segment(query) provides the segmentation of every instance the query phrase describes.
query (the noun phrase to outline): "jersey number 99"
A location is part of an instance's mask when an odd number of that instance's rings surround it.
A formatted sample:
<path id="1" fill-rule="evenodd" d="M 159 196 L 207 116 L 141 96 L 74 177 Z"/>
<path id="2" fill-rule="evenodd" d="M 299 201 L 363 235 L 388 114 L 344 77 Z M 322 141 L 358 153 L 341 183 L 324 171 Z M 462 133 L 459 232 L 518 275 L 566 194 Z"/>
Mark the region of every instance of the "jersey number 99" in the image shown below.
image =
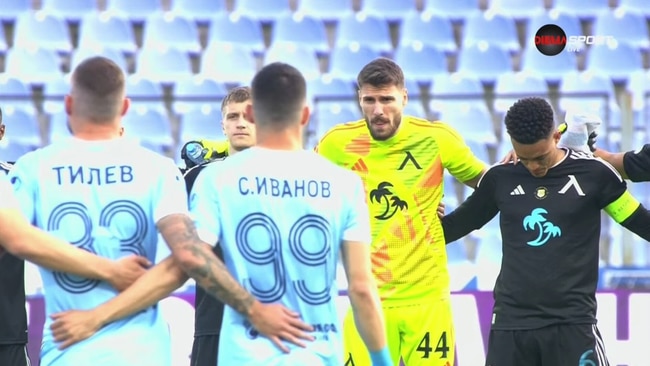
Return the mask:
<path id="1" fill-rule="evenodd" d="M 141 207 L 134 202 L 126 200 L 117 200 L 104 207 L 100 213 L 99 222 L 100 227 L 109 228 L 112 222 L 118 214 L 127 214 L 134 220 L 133 226 L 135 229 L 128 238 L 120 239 L 120 248 L 122 252 L 140 255 L 146 254 L 141 244 L 147 235 L 147 216 Z M 64 202 L 55 207 L 50 214 L 47 224 L 47 231 L 57 231 L 63 229 L 62 224 L 63 219 L 71 215 L 78 217 L 83 225 L 83 236 L 70 243 L 80 248 L 95 254 L 93 232 L 93 221 L 86 206 L 78 202 Z M 85 293 L 95 288 L 101 281 L 77 277 L 66 273 L 54 272 L 54 279 L 61 288 L 71 293 Z"/>
<path id="2" fill-rule="evenodd" d="M 236 244 L 242 256 L 250 263 L 259 266 L 271 265 L 273 269 L 273 285 L 266 289 L 260 289 L 252 280 L 248 280 L 251 293 L 261 301 L 268 303 L 278 301 L 286 292 L 286 272 L 283 260 L 283 238 L 279 228 L 273 219 L 262 213 L 252 213 L 243 218 L 238 225 L 236 232 Z M 308 214 L 298 219 L 291 227 L 286 239 L 292 256 L 300 263 L 310 267 L 323 266 L 323 274 L 327 275 L 328 260 L 331 248 L 330 226 L 326 219 L 317 215 Z M 308 288 L 304 280 L 297 280 L 292 283 L 295 291 L 301 300 L 310 305 L 320 305 L 330 301 L 331 286 L 325 276 L 323 288 L 315 290 Z M 252 228 L 263 228 L 269 236 L 269 248 L 262 250 L 256 250 L 251 245 L 248 234 Z M 323 241 L 319 243 L 314 240 L 309 241 L 309 248 L 306 247 L 303 237 L 308 230 L 314 230 Z M 320 244 L 316 250 L 311 249 L 315 244 Z"/>

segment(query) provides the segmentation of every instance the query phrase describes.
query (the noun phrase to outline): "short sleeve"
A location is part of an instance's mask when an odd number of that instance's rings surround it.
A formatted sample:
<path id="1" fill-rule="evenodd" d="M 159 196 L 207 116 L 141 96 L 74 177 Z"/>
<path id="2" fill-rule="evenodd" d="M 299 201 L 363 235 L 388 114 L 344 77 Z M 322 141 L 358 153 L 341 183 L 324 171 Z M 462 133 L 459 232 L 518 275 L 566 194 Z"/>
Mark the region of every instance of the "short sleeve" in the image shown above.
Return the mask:
<path id="1" fill-rule="evenodd" d="M 164 163 L 160 164 L 162 171 L 159 177 L 158 192 L 156 202 L 154 202 L 154 221 L 156 222 L 165 217 L 172 214 L 189 214 L 187 203 L 187 195 L 185 187 L 185 183 L 180 171 L 171 160 L 165 159 Z"/>
<path id="2" fill-rule="evenodd" d="M 342 240 L 366 243 L 371 244 L 371 233 L 369 211 L 365 197 L 365 193 L 362 181 L 358 176 L 354 175 L 350 177 L 351 196 L 349 200 L 348 199 L 347 218 Z"/>
<path id="3" fill-rule="evenodd" d="M 623 158 L 624 171 L 631 181 L 636 182 L 641 182 L 650 181 L 650 144 L 645 144 L 640 150 L 626 152 Z"/>
<path id="4" fill-rule="evenodd" d="M 438 146 L 442 164 L 455 178 L 461 182 L 465 182 L 473 179 L 480 175 L 487 167 L 486 163 L 477 158 L 458 132 L 448 125 L 441 122 L 435 122 L 436 132 L 436 142 Z"/>
<path id="5" fill-rule="evenodd" d="M 35 209 L 37 198 L 37 187 L 38 180 L 35 176 L 40 170 L 37 164 L 37 152 L 31 152 L 23 156 L 14 164 L 7 177 L 11 184 L 16 201 L 25 217 L 30 223 L 34 224 L 36 220 Z"/>
<path id="6" fill-rule="evenodd" d="M 599 190 L 600 194 L 597 196 L 599 200 L 599 206 L 602 210 L 611 203 L 615 201 L 625 193 L 627 189 L 627 185 L 621 176 L 616 170 L 615 168 L 605 161 L 600 159 L 596 159 L 600 163 L 598 167 L 600 175 L 597 179 L 600 184 Z"/>
<path id="7" fill-rule="evenodd" d="M 20 209 L 18 202 L 14 195 L 12 186 L 6 178 L 0 176 L 0 209 Z"/>
<path id="8" fill-rule="evenodd" d="M 200 238 L 207 243 L 212 244 L 217 243 L 221 234 L 220 219 L 219 221 L 220 214 L 218 205 L 216 188 L 213 182 L 216 166 L 211 166 L 205 168 L 197 177 L 192 188 L 189 199 L 189 204 L 190 212 L 194 220 L 197 231 Z"/>

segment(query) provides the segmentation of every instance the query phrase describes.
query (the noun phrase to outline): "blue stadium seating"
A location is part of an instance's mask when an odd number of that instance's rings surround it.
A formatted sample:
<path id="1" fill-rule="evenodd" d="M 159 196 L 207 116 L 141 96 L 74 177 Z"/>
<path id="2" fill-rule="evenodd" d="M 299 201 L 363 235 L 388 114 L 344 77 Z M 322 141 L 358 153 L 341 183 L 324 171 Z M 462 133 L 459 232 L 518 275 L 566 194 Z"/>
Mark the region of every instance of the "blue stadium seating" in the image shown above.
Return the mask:
<path id="1" fill-rule="evenodd" d="M 490 0 L 487 11 L 493 13 L 502 15 L 514 19 L 518 21 L 523 20 L 527 20 L 535 15 L 546 11 L 543 0 Z"/>
<path id="2" fill-rule="evenodd" d="M 424 0 L 423 5 L 423 12 L 445 17 L 455 22 L 462 22 L 467 14 L 479 9 L 479 0 L 456 0 L 452 1 L 446 0 Z"/>
<path id="3" fill-rule="evenodd" d="M 136 69 L 136 73 L 141 77 L 165 84 L 173 84 L 179 80 L 191 77 L 193 74 L 190 59 L 187 53 L 174 48 L 161 49 L 155 48 L 141 48 L 137 56 Z"/>
<path id="4" fill-rule="evenodd" d="M 16 143 L 30 147 L 41 147 L 41 141 L 39 123 L 35 114 L 30 110 L 8 106 L 10 107 L 3 108 L 3 121 L 6 127 L 7 137 L 14 143 Z"/>
<path id="5" fill-rule="evenodd" d="M 642 69 L 643 65 L 642 56 L 638 48 L 626 43 L 614 41 L 612 45 L 600 45 L 591 47 L 587 56 L 586 70 L 588 70 L 609 76 L 611 80 L 617 83 L 623 83 L 627 82 L 630 73 Z"/>
<path id="6" fill-rule="evenodd" d="M 480 144 L 492 146 L 497 146 L 497 138 L 494 132 L 492 117 L 485 104 L 467 102 L 463 104 L 444 105 L 440 112 L 440 120 L 447 123 L 455 128 L 463 137 L 467 141 L 474 141 Z"/>
<path id="7" fill-rule="evenodd" d="M 282 16 L 276 19 L 273 30 L 272 37 L 272 44 L 276 42 L 292 42 L 302 46 L 307 46 L 312 48 L 319 54 L 328 54 L 330 48 L 328 42 L 326 30 L 324 23 L 319 19 L 310 16 L 306 16 L 295 14 Z"/>
<path id="8" fill-rule="evenodd" d="M 540 74 L 532 72 L 514 72 L 500 75 L 496 82 L 494 92 L 495 96 L 494 107 L 495 110 L 502 113 L 508 110 L 512 104 L 521 98 L 534 96 L 548 98 L 548 87 L 546 82 Z"/>
<path id="9" fill-rule="evenodd" d="M 415 1 L 405 1 L 383 0 L 363 0 L 361 11 L 380 17 L 383 17 L 387 22 L 394 23 L 402 22 L 406 16 L 412 12 L 417 12 L 416 3 Z"/>
<path id="10" fill-rule="evenodd" d="M 62 111 L 52 114 L 49 121 L 49 131 L 48 136 L 49 144 L 72 136 L 68 128 L 67 121 L 68 123 L 68 116 Z"/>
<path id="11" fill-rule="evenodd" d="M 173 0 L 171 7 L 172 12 L 180 16 L 191 19 L 199 23 L 209 23 L 211 18 L 216 14 L 227 12 L 226 0 Z"/>
<path id="12" fill-rule="evenodd" d="M 594 22 L 594 26 L 593 35 L 612 36 L 617 42 L 631 45 L 637 48 L 646 50 L 650 48 L 650 42 L 648 26 L 644 15 L 630 11 L 626 11 L 623 9 L 618 9 L 614 11 L 606 11 L 599 13 Z M 650 3 L 647 3 L 649 9 Z"/>
<path id="13" fill-rule="evenodd" d="M 128 74 L 129 70 L 127 60 L 121 50 L 107 47 L 102 47 L 100 44 L 94 47 L 90 47 L 79 48 L 72 53 L 70 63 L 70 71 L 74 70 L 80 63 L 88 58 L 98 56 L 105 57 L 113 61 L 122 69 L 125 74 Z"/>
<path id="14" fill-rule="evenodd" d="M 69 77 L 62 77 L 60 78 L 52 79 L 43 85 L 43 94 L 44 98 L 43 105 L 43 112 L 49 115 L 60 114 L 65 114 L 64 107 L 64 99 L 65 95 L 69 94 L 71 85 L 70 82 Z"/>
<path id="15" fill-rule="evenodd" d="M 643 15 L 647 18 L 650 18 L 650 8 L 646 0 L 618 0 L 618 8 L 628 11 L 632 11 Z"/>
<path id="16" fill-rule="evenodd" d="M 194 77 L 194 78 L 182 80 L 175 84 L 173 95 L 174 95 L 173 110 L 179 114 L 184 114 L 193 109 L 199 108 L 213 108 L 219 110 L 222 101 L 228 93 L 227 89 L 224 85 L 213 80 L 200 77 Z"/>
<path id="17" fill-rule="evenodd" d="M 326 22 L 336 22 L 340 19 L 351 15 L 353 12 L 352 0 L 329 0 L 325 1 L 321 0 L 298 0 L 296 12 L 318 18 Z"/>
<path id="18" fill-rule="evenodd" d="M 400 65 L 404 73 L 410 78 L 422 84 L 427 84 L 431 82 L 434 77 L 441 74 L 445 74 L 448 72 L 447 59 L 444 52 L 433 47 L 424 45 L 419 43 L 413 43 L 409 45 L 398 47 L 395 52 L 395 62 Z"/>
<path id="19" fill-rule="evenodd" d="M 611 109 L 611 105 L 616 103 L 614 87 L 608 76 L 590 72 L 584 71 L 580 72 L 569 73 L 563 76 L 560 86 L 560 94 L 559 106 L 561 111 L 565 111 L 569 108 L 573 108 L 600 115 L 604 119 Z"/>
<path id="20" fill-rule="evenodd" d="M 243 46 L 247 47 L 253 52 L 260 54 L 264 52 L 265 47 L 261 23 L 247 15 L 235 14 L 230 14 L 220 13 L 210 19 L 210 28 L 208 34 L 208 49 L 211 43 L 235 43 L 239 46 Z"/>
<path id="21" fill-rule="evenodd" d="M 393 47 L 388 23 L 381 18 L 374 16 L 361 13 L 357 13 L 340 18 L 337 29 L 336 42 L 336 47 L 344 47 L 353 44 L 361 44 L 371 48 L 375 52 L 387 55 L 392 53 Z"/>
<path id="22" fill-rule="evenodd" d="M 81 22 L 79 28 L 79 48 L 94 47 L 99 44 L 105 47 L 117 49 L 129 54 L 135 53 L 137 49 L 134 32 L 132 27 L 128 20 L 116 16 L 112 16 L 108 13 L 97 13 L 85 16 Z"/>
<path id="23" fill-rule="evenodd" d="M 4 161 L 15 161 L 27 153 L 36 149 L 35 147 L 22 144 L 13 141 L 13 140 L 9 135 L 0 142 L 0 155 Z"/>
<path id="24" fill-rule="evenodd" d="M 139 0 L 135 1 L 131 0 L 107 0 L 106 10 L 110 13 L 123 17 L 134 23 L 143 23 L 150 14 L 164 10 L 163 9 L 161 0 Z"/>
<path id="25" fill-rule="evenodd" d="M 0 21 L 5 22 L 14 22 L 19 15 L 29 11 L 31 8 L 31 0 L 4 0 L 0 2 Z"/>
<path id="26" fill-rule="evenodd" d="M 166 115 L 162 112 L 156 109 L 144 109 L 140 110 L 132 110 L 127 113 L 122 120 L 125 131 L 124 136 L 138 139 L 141 144 L 155 151 L 162 152 L 172 147 L 174 142 L 171 135 L 171 128 L 170 123 Z"/>
<path id="27" fill-rule="evenodd" d="M 429 13 L 411 12 L 404 19 L 401 25 L 399 45 L 404 46 L 414 43 L 418 43 L 437 48 L 449 53 L 455 53 L 458 49 L 454 36 L 452 24 L 448 19 L 440 16 Z"/>
<path id="28" fill-rule="evenodd" d="M 10 75 L 3 75 L 4 77 L 0 78 L 0 101 L 16 108 L 33 111 L 35 106 L 34 106 L 32 98 L 32 91 L 30 86 L 22 81 Z"/>
<path id="29" fill-rule="evenodd" d="M 314 50 L 312 48 L 289 42 L 277 42 L 272 44 L 265 54 L 264 60 L 264 64 L 267 65 L 274 62 L 281 62 L 288 63 L 295 67 L 302 73 L 306 80 L 311 80 L 319 78 L 321 74 L 319 61 Z"/>
<path id="30" fill-rule="evenodd" d="M 195 22 L 189 19 L 178 16 L 173 13 L 168 12 L 166 13 L 154 13 L 147 17 L 144 25 L 143 48 L 163 48 L 165 47 L 174 48 L 187 53 L 196 55 L 200 53 L 202 48 L 199 42 L 199 35 L 198 28 Z"/>
<path id="31" fill-rule="evenodd" d="M 8 48 L 8 44 L 6 40 L 6 36 L 5 34 L 4 27 L 0 27 L 0 56 L 3 56 L 7 50 Z"/>
<path id="32" fill-rule="evenodd" d="M 484 93 L 484 89 L 480 80 L 475 76 L 459 73 L 452 73 L 435 77 L 429 91 L 431 99 L 429 109 L 435 113 L 439 112 L 446 106 L 469 103 L 483 103 Z"/>
<path id="33" fill-rule="evenodd" d="M 522 71 L 537 73 L 541 74 L 548 83 L 557 83 L 565 74 L 577 71 L 577 62 L 575 53 L 564 51 L 554 56 L 547 56 L 541 53 L 533 44 L 529 44 L 522 54 L 521 63 L 521 67 Z"/>
<path id="34" fill-rule="evenodd" d="M 316 105 L 313 108 L 318 108 L 323 107 L 329 104 L 346 104 L 352 108 L 358 105 L 356 89 L 353 85 L 352 81 L 333 77 L 326 74 L 314 80 L 308 81 L 307 90 L 310 100 L 315 101 Z"/>
<path id="35" fill-rule="evenodd" d="M 315 122 L 315 126 L 312 131 L 314 132 L 318 139 L 322 138 L 331 128 L 338 124 L 350 122 L 360 119 L 360 115 L 356 110 L 349 108 L 343 104 L 330 104 L 326 106 L 319 106 L 314 113 Z"/>
<path id="36" fill-rule="evenodd" d="M 364 44 L 349 44 L 346 46 L 335 46 L 330 55 L 329 73 L 334 77 L 343 79 L 351 82 L 355 80 L 360 70 L 368 63 L 376 58 L 380 57 L 380 53 Z"/>
<path id="37" fill-rule="evenodd" d="M 609 0 L 554 0 L 553 8 L 563 12 L 569 13 L 577 15 L 580 19 L 587 20 L 592 20 L 596 17 L 598 13 L 609 9 Z"/>
<path id="38" fill-rule="evenodd" d="M 224 137 L 222 126 L 222 115 L 219 107 L 213 108 L 206 106 L 199 108 L 194 108 L 182 114 L 179 134 L 180 138 L 179 141 L 181 145 L 193 140 L 202 139 L 223 139 Z"/>
<path id="39" fill-rule="evenodd" d="M 60 18 L 73 22 L 79 22 L 82 18 L 88 14 L 97 12 L 98 10 L 96 0 L 41 0 L 41 9 L 46 12 Z"/>
<path id="40" fill-rule="evenodd" d="M 474 76 L 486 83 L 492 83 L 500 74 L 507 73 L 513 70 L 510 56 L 506 50 L 500 47 L 494 46 L 490 46 L 486 43 L 482 43 L 468 47 L 464 47 L 459 53 L 458 66 L 457 71 Z"/>
<path id="41" fill-rule="evenodd" d="M 423 118 L 427 119 L 428 115 L 425 109 L 422 101 L 418 97 L 414 97 L 409 94 L 409 100 L 407 104 L 404 108 L 402 112 L 403 115 L 411 115 L 419 118 Z"/>
<path id="42" fill-rule="evenodd" d="M 465 17 L 464 33 L 462 46 L 465 48 L 472 47 L 484 42 L 493 47 L 500 47 L 512 53 L 519 51 L 520 47 L 515 23 L 513 19 L 502 15 L 494 14 L 478 10 L 476 10 Z"/>
<path id="43" fill-rule="evenodd" d="M 291 11 L 289 0 L 266 0 L 261 2 L 258 0 L 236 0 L 234 10 L 235 14 L 245 15 L 266 24 L 272 23 L 280 16 L 290 13 Z"/>
<path id="44" fill-rule="evenodd" d="M 204 51 L 201 61 L 201 67 L 200 74 L 204 77 L 213 79 L 219 82 L 231 84 L 242 84 L 249 85 L 257 69 L 257 62 L 254 57 L 250 48 L 236 43 L 229 43 L 211 42 Z"/>
<path id="45" fill-rule="evenodd" d="M 572 13 L 564 12 L 555 9 L 545 12 L 539 13 L 529 18 L 527 23 L 526 40 L 525 47 L 534 47 L 534 38 L 537 31 L 543 26 L 547 24 L 553 24 L 557 25 L 563 29 L 567 36 L 576 35 L 582 35 L 583 33 L 580 19 Z"/>
<path id="46" fill-rule="evenodd" d="M 163 90 L 160 84 L 156 81 L 147 79 L 137 75 L 130 75 L 126 81 L 126 95 L 131 101 L 131 110 L 139 110 L 154 109 L 160 111 L 164 110 L 163 99 Z"/>
<path id="47" fill-rule="evenodd" d="M 16 20 L 14 31 L 14 43 L 15 47 L 26 48 L 39 48 L 56 51 L 60 53 L 69 53 L 73 49 L 68 27 L 64 20 L 55 16 L 40 12 L 30 12 L 19 14 Z"/>
<path id="48" fill-rule="evenodd" d="M 34 85 L 41 85 L 53 79 L 62 77 L 61 66 L 61 61 L 55 51 L 40 48 L 34 49 L 27 49 L 15 47 L 7 51 L 5 62 L 5 73 L 7 74 Z"/>
<path id="49" fill-rule="evenodd" d="M 404 86 L 407 90 L 409 99 L 414 98 L 420 98 L 422 95 L 422 91 L 420 86 L 417 81 L 413 79 L 408 76 L 404 76 L 406 77 Z M 429 87 L 429 83 L 427 83 L 426 87 L 428 88 Z"/>
<path id="50" fill-rule="evenodd" d="M 629 80 L 626 86 L 626 90 L 630 92 L 632 96 L 632 107 L 635 112 L 639 112 L 643 110 L 646 105 L 650 107 L 650 72 L 643 70 L 638 70 L 630 74 Z M 649 124 L 650 126 L 650 119 Z"/>

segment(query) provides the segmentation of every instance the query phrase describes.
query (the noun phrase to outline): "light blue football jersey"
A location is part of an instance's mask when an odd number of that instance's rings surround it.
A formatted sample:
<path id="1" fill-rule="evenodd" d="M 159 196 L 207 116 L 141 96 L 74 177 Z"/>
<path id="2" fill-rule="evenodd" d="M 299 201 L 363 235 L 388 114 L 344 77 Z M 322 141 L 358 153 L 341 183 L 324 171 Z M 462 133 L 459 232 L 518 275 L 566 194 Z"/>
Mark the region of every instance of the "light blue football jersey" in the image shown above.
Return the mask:
<path id="1" fill-rule="evenodd" d="M 218 365 L 328 365 L 343 365 L 342 332 L 335 304 L 338 293 L 335 277 L 342 240 L 370 243 L 370 230 L 367 205 L 361 180 L 353 173 L 337 166 L 311 151 L 282 151 L 253 147 L 228 158 L 224 162 L 207 167 L 197 178 L 190 197 L 190 209 L 202 239 L 222 246 L 225 262 L 231 274 L 260 301 L 267 303 L 280 303 L 301 314 L 303 321 L 314 326 L 316 341 L 308 343 L 307 350 L 287 345 L 293 350 L 288 354 L 284 354 L 266 338 L 259 335 L 244 317 L 228 306 L 225 310 L 220 340 Z"/>
<path id="2" fill-rule="evenodd" d="M 155 260 L 158 237 L 156 221 L 170 214 L 187 212 L 187 198 L 182 177 L 172 160 L 148 150 L 125 138 L 103 141 L 87 141 L 71 138 L 27 154 L 17 161 L 9 175 L 16 196 L 27 218 L 36 226 L 79 247 L 107 258 L 116 259 L 133 254 L 144 255 L 151 261 Z M 50 314 L 73 309 L 91 309 L 107 301 L 116 295 L 117 291 L 105 282 L 83 278 L 40 268 L 45 294 L 46 315 L 40 365 L 45 366 L 90 365 L 97 366 L 114 366 L 169 365 L 171 358 L 168 327 L 156 306 L 106 326 L 90 338 L 63 351 L 59 351 L 50 331 Z"/>

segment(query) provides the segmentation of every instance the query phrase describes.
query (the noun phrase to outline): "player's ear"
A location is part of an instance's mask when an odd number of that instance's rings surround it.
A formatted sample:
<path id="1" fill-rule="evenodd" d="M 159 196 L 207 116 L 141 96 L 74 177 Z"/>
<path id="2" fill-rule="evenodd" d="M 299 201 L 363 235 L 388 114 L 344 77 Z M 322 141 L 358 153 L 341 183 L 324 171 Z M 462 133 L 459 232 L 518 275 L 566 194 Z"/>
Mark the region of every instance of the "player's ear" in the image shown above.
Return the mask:
<path id="1" fill-rule="evenodd" d="M 121 116 L 124 116 L 130 108 L 131 102 L 129 98 L 124 98 L 122 106 Z"/>
<path id="2" fill-rule="evenodd" d="M 71 115 L 72 109 L 73 100 L 72 96 L 68 94 L 69 95 L 66 95 L 64 99 L 64 103 L 65 111 L 67 115 Z"/>
<path id="3" fill-rule="evenodd" d="M 553 133 L 553 139 L 556 144 L 559 143 L 560 139 L 562 135 L 562 133 L 558 130 L 556 129 Z"/>
<path id="4" fill-rule="evenodd" d="M 310 118 L 310 114 L 311 114 L 309 106 L 305 105 L 303 108 L 301 118 L 301 126 L 306 126 L 308 123 Z"/>
<path id="5" fill-rule="evenodd" d="M 119 134 L 120 137 L 123 136 L 124 132 L 124 127 L 120 127 Z"/>
<path id="6" fill-rule="evenodd" d="M 247 104 L 245 108 L 245 112 L 248 120 L 252 123 L 255 123 L 255 117 L 252 104 Z"/>
<path id="7" fill-rule="evenodd" d="M 406 105 L 408 101 L 408 92 L 406 88 L 403 88 L 403 99 L 402 106 L 406 106 Z"/>

